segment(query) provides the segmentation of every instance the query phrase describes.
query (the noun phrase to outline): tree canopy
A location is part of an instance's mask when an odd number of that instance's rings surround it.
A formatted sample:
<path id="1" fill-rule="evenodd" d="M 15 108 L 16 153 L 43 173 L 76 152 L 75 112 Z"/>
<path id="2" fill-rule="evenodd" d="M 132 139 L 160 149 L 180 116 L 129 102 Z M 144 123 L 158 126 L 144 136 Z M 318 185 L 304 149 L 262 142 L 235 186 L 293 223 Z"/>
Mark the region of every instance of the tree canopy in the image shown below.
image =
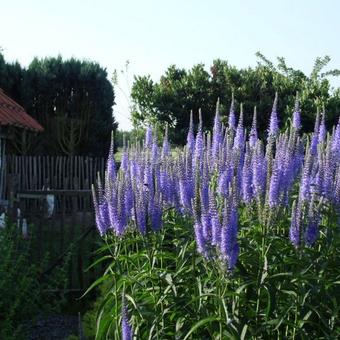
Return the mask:
<path id="1" fill-rule="evenodd" d="M 285 124 L 291 115 L 297 92 L 299 92 L 300 101 L 302 112 L 302 122 L 306 132 L 311 130 L 317 109 L 325 108 L 328 123 L 334 123 L 336 114 L 340 112 L 340 88 L 332 92 L 328 76 L 337 76 L 340 72 L 336 70 L 322 72 L 330 61 L 330 57 L 317 58 L 312 73 L 308 76 L 301 71 L 287 66 L 284 58 L 278 58 L 276 65 L 267 59 L 261 53 L 257 53 L 258 61 L 257 66 L 239 69 L 220 59 L 214 60 L 208 72 L 202 64 L 198 64 L 187 70 L 171 65 L 161 77 L 159 82 L 154 82 L 150 76 L 136 76 L 132 88 L 131 94 L 134 105 L 133 122 L 136 127 L 146 125 L 158 123 L 163 127 L 165 122 L 169 124 L 169 134 L 172 141 L 177 144 L 184 144 L 189 122 L 190 110 L 194 113 L 194 121 L 198 121 L 198 110 L 201 108 L 205 130 L 211 128 L 217 100 L 220 99 L 220 109 L 222 116 L 228 115 L 232 94 L 234 94 L 236 104 L 243 103 L 245 124 L 250 127 L 254 106 L 257 106 L 259 131 L 265 133 L 276 91 L 279 95 L 278 109 L 281 127 Z"/>
<path id="2" fill-rule="evenodd" d="M 17 151 L 21 153 L 54 154 L 68 154 L 106 155 L 109 147 L 111 131 L 117 129 L 117 124 L 114 119 L 112 109 L 114 102 L 114 90 L 106 71 L 97 63 L 85 60 L 78 60 L 74 58 L 63 60 L 61 56 L 42 59 L 35 58 L 28 67 L 24 69 L 19 63 L 6 63 L 2 55 L 0 53 L 0 86 L 10 96 L 25 108 L 28 113 L 42 124 L 45 130 L 42 134 L 35 136 L 30 136 L 28 140 L 26 135 L 24 142 L 20 140 L 22 136 L 20 131 L 14 141 Z"/>

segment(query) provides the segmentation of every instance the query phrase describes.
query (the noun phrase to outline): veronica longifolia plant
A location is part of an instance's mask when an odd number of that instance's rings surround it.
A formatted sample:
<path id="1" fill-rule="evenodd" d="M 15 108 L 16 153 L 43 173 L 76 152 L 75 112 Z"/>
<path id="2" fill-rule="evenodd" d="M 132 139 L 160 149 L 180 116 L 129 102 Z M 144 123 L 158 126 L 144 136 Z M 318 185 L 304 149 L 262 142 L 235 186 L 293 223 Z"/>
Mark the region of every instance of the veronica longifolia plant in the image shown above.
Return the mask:
<path id="1" fill-rule="evenodd" d="M 133 229 L 144 235 L 161 230 L 164 209 L 175 209 L 176 212 L 193 220 L 193 228 L 199 252 L 208 259 L 217 258 L 224 260 L 226 269 L 232 270 L 236 264 L 239 251 L 238 231 L 241 227 L 238 222 L 239 210 L 243 207 L 249 207 L 255 204 L 259 207 L 258 212 L 264 211 L 270 214 L 270 223 L 274 223 L 273 217 L 280 210 L 290 217 L 291 224 L 289 238 L 295 247 L 314 245 L 318 236 L 318 226 L 322 218 L 321 206 L 319 202 L 323 200 L 339 211 L 340 183 L 340 123 L 333 130 L 333 134 L 326 137 L 325 114 L 320 118 L 317 113 L 314 130 L 309 145 L 299 134 L 301 123 L 299 102 L 297 98 L 292 116 L 292 127 L 284 132 L 279 132 L 277 103 L 279 98 L 276 93 L 269 123 L 267 145 L 258 139 L 255 108 L 249 136 L 245 135 L 242 105 L 236 126 L 235 103 L 232 99 L 227 126 L 222 125 L 218 103 L 215 116 L 212 137 L 206 136 L 203 130 L 201 113 L 199 113 L 197 132 L 195 137 L 192 112 L 190 116 L 190 123 L 186 145 L 182 150 L 172 154 L 167 127 L 161 148 L 157 145 L 157 141 L 151 127 L 147 128 L 143 150 L 138 145 L 125 147 L 121 166 L 118 170 L 113 157 L 113 141 L 108 158 L 104 189 L 99 180 L 93 196 L 97 227 L 102 237 L 109 231 L 122 238 L 128 229 Z M 298 197 L 293 204 L 290 193 L 295 191 L 298 186 Z"/>

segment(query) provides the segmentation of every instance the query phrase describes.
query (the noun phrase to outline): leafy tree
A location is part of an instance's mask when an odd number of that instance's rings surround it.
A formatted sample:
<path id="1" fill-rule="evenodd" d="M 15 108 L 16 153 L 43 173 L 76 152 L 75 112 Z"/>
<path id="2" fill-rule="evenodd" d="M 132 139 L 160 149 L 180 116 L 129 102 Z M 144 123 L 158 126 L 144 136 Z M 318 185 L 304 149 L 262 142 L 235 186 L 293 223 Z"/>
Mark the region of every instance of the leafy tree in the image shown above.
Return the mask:
<path id="1" fill-rule="evenodd" d="M 113 87 L 107 78 L 107 72 L 96 63 L 92 62 L 73 59 L 63 61 L 60 57 L 40 60 L 34 59 L 27 69 L 27 82 L 32 84 L 27 107 L 28 111 L 42 123 L 46 129 L 47 134 L 54 137 L 43 140 L 47 149 L 58 153 L 73 154 L 78 153 L 103 154 L 108 148 L 111 130 L 117 127 L 112 114 L 112 107 L 114 103 Z"/>
<path id="2" fill-rule="evenodd" d="M 158 82 L 154 82 L 150 76 L 136 76 L 134 82 L 131 93 L 134 104 L 133 119 L 134 127 L 158 123 L 162 127 L 166 121 L 170 127 L 170 137 L 174 143 L 183 144 L 189 123 L 189 112 L 193 110 L 196 123 L 198 118 L 198 111 L 201 107 L 205 129 L 211 129 L 216 101 L 220 99 L 220 109 L 223 116 L 228 114 L 232 93 L 234 93 L 236 104 L 243 103 L 245 116 L 245 124 L 250 126 L 254 106 L 257 106 L 259 130 L 263 135 L 266 131 L 275 92 L 279 92 L 279 114 L 282 127 L 292 114 L 297 91 L 301 100 L 302 120 L 305 131 L 310 131 L 313 127 L 316 110 L 326 106 L 328 124 L 333 124 L 340 107 L 340 89 L 332 91 L 328 78 L 330 76 L 339 76 L 340 70 L 323 71 L 330 61 L 330 57 L 317 58 L 311 75 L 307 76 L 301 71 L 287 66 L 284 58 L 277 58 L 277 66 L 259 52 L 256 55 L 258 59 L 257 67 L 239 69 L 220 59 L 214 60 L 209 72 L 207 72 L 202 64 L 196 65 L 190 70 L 180 69 L 174 65 L 170 66 Z"/>
<path id="3" fill-rule="evenodd" d="M 117 129 L 117 124 L 114 119 L 112 109 L 114 102 L 114 92 L 112 84 L 108 79 L 106 70 L 96 63 L 87 60 L 82 61 L 72 58 L 64 61 L 61 56 L 54 58 L 34 59 L 26 70 L 17 63 L 7 64 L 0 53 L 0 85 L 10 96 L 21 104 L 26 110 L 31 115 L 43 125 L 45 131 L 37 136 L 22 134 L 22 130 L 16 134 L 15 143 L 16 148 L 19 153 L 60 154 L 69 154 L 106 155 L 109 147 L 111 131 Z"/>
<path id="4" fill-rule="evenodd" d="M 11 63 L 7 63 L 4 58 L 0 48 L 0 86 L 5 92 L 10 94 L 13 99 L 19 102 L 19 103 L 23 101 L 22 95 L 24 91 L 23 90 L 23 84 L 24 70 L 18 62 Z"/>
<path id="5" fill-rule="evenodd" d="M 193 110 L 196 123 L 198 119 L 198 109 L 202 110 L 204 120 L 207 124 L 211 124 L 211 114 L 217 99 L 212 100 L 210 96 L 210 74 L 204 70 L 204 65 L 200 64 L 195 66 L 190 70 L 178 69 L 173 65 L 168 68 L 164 76 L 162 76 L 159 83 L 154 83 L 149 76 L 145 76 L 135 77 L 135 81 L 132 90 L 131 95 L 135 105 L 135 109 L 132 115 L 134 124 L 138 125 L 139 123 L 150 124 L 160 123 L 160 126 L 164 126 L 164 122 L 168 123 L 170 127 L 170 137 L 174 143 L 182 143 L 185 137 L 187 129 L 189 125 L 189 112 Z"/>

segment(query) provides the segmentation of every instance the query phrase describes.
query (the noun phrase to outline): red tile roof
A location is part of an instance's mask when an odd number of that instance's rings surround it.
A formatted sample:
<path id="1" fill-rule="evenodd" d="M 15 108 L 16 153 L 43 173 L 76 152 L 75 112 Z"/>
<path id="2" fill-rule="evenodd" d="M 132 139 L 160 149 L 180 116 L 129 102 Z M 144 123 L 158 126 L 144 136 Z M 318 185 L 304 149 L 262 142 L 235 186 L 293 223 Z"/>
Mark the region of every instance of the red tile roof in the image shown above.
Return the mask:
<path id="1" fill-rule="evenodd" d="M 28 115 L 22 107 L 13 100 L 6 95 L 0 87 L 0 126 L 14 126 L 35 131 L 43 131 L 43 127 L 34 119 L 29 115 Z"/>

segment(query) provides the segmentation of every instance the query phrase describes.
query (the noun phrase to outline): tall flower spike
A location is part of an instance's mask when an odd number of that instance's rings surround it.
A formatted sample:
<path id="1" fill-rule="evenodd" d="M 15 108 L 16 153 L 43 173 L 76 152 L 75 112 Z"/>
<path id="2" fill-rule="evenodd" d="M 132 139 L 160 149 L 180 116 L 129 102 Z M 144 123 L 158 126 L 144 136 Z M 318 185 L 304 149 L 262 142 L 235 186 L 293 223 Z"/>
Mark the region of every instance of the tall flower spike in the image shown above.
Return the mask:
<path id="1" fill-rule="evenodd" d="M 327 132 L 326 133 L 325 118 L 325 109 L 323 108 L 321 123 L 319 128 L 319 132 L 318 137 L 319 143 L 325 141 Z"/>
<path id="2" fill-rule="evenodd" d="M 311 173 L 312 162 L 312 158 L 310 149 L 308 149 L 308 144 L 305 157 L 305 160 L 302 172 L 302 174 L 300 182 L 299 199 L 302 201 L 308 201 L 310 198 L 311 180 L 310 171 Z"/>
<path id="3" fill-rule="evenodd" d="M 269 201 L 269 205 L 270 207 L 274 207 L 278 205 L 279 203 L 280 183 L 280 168 L 279 161 L 275 160 L 273 169 L 270 181 L 269 192 L 269 197 L 268 195 Z"/>
<path id="4" fill-rule="evenodd" d="M 123 152 L 121 160 L 121 169 L 126 173 L 128 170 L 129 164 L 127 146 L 126 148 L 126 143 L 125 134 L 123 134 Z"/>
<path id="5" fill-rule="evenodd" d="M 153 139 L 152 136 L 152 130 L 151 126 L 148 126 L 146 130 L 145 139 L 145 145 L 144 143 L 145 148 L 151 148 L 152 146 Z"/>
<path id="6" fill-rule="evenodd" d="M 236 130 L 236 125 L 235 108 L 234 93 L 232 93 L 232 99 L 230 109 L 228 120 L 228 125 L 230 129 L 235 130 Z"/>
<path id="7" fill-rule="evenodd" d="M 128 316 L 128 312 L 127 307 L 125 303 L 125 299 L 123 296 L 122 310 L 121 315 L 122 319 L 121 320 L 122 336 L 122 340 L 132 340 L 133 338 L 133 332 Z"/>
<path id="8" fill-rule="evenodd" d="M 170 146 L 168 138 L 168 124 L 166 124 L 165 131 L 164 140 L 163 138 L 162 153 L 162 157 L 163 159 L 168 156 L 170 155 Z"/>
<path id="9" fill-rule="evenodd" d="M 103 215 L 101 210 L 100 203 L 98 203 L 97 196 L 94 186 L 92 184 L 92 191 L 93 203 L 95 212 L 95 216 L 96 226 L 101 236 L 102 236 L 106 233 L 107 229 L 107 226 L 103 220 Z"/>
<path id="10" fill-rule="evenodd" d="M 314 244 L 318 237 L 319 233 L 319 221 L 320 223 L 319 208 L 321 207 L 315 207 L 315 200 L 314 195 L 313 193 L 309 206 L 307 221 L 307 224 L 304 236 L 305 242 L 308 246 L 312 246 Z"/>
<path id="11" fill-rule="evenodd" d="M 241 149 L 243 149 L 244 143 L 244 136 L 243 117 L 243 105 L 241 102 L 240 109 L 240 115 L 237 128 L 236 130 L 236 134 L 234 142 L 234 147 Z"/>
<path id="12" fill-rule="evenodd" d="M 214 160 L 215 159 L 218 153 L 220 144 L 222 143 L 222 140 L 223 138 L 221 134 L 221 125 L 219 111 L 219 98 L 216 105 L 216 112 L 214 121 L 213 134 L 212 152 L 212 156 Z"/>
<path id="13" fill-rule="evenodd" d="M 209 210 L 211 218 L 212 237 L 211 244 L 217 246 L 220 244 L 221 238 L 221 225 L 218 210 L 216 204 L 214 191 L 210 190 L 209 195 Z"/>
<path id="14" fill-rule="evenodd" d="M 297 91 L 296 97 L 294 110 L 293 115 L 293 125 L 294 129 L 299 130 L 301 127 L 301 118 L 300 105 L 299 100 L 298 93 Z"/>
<path id="15" fill-rule="evenodd" d="M 199 121 L 198 130 L 196 136 L 195 146 L 194 155 L 194 160 L 193 164 L 195 169 L 197 165 L 200 169 L 202 169 L 203 152 L 204 146 L 203 134 L 202 127 L 202 117 L 201 110 L 199 110 Z"/>
<path id="16" fill-rule="evenodd" d="M 265 192 L 266 180 L 266 169 L 267 171 L 266 159 L 263 150 L 263 146 L 261 141 L 256 142 L 255 152 L 253 153 L 252 162 L 252 172 L 253 174 L 252 179 L 252 183 L 254 190 L 255 195 L 259 197 Z"/>
<path id="17" fill-rule="evenodd" d="M 206 242 L 203 235 L 203 228 L 200 222 L 195 222 L 194 228 L 195 236 L 197 247 L 197 251 L 202 255 L 207 258 L 208 256 L 207 247 Z"/>
<path id="18" fill-rule="evenodd" d="M 256 105 L 254 108 L 254 112 L 253 117 L 252 126 L 250 131 L 249 142 L 251 148 L 254 148 L 256 144 L 258 138 L 257 129 L 257 114 Z"/>
<path id="19" fill-rule="evenodd" d="M 320 120 L 320 116 L 319 109 L 317 109 L 317 112 L 314 127 L 314 131 L 312 137 L 311 144 L 310 149 L 311 147 L 311 153 L 312 155 L 316 155 L 317 153 L 317 147 L 319 142 L 319 138 Z"/>
<path id="20" fill-rule="evenodd" d="M 114 157 L 114 135 L 112 131 L 111 138 L 111 143 L 108 157 L 107 164 L 107 173 L 108 179 L 114 181 L 116 177 L 116 167 Z"/>
<path id="21" fill-rule="evenodd" d="M 295 201 L 294 201 L 292 206 L 291 223 L 289 232 L 289 236 L 290 240 L 294 246 L 295 247 L 297 248 L 299 246 L 300 242 L 300 228 L 299 223 L 300 219 L 299 208 Z"/>
<path id="22" fill-rule="evenodd" d="M 331 200 L 333 197 L 334 191 L 333 193 L 334 174 L 335 166 L 331 148 L 331 144 L 328 139 L 327 142 L 325 151 L 323 169 L 323 176 L 322 191 L 324 195 L 327 199 Z"/>
<path id="23" fill-rule="evenodd" d="M 158 231 L 161 229 L 162 223 L 162 210 L 161 199 L 158 197 L 157 197 L 152 207 L 152 209 L 150 213 L 151 225 L 151 226 L 154 231 Z"/>
<path id="24" fill-rule="evenodd" d="M 194 130 L 193 123 L 193 111 L 191 111 L 190 114 L 190 120 L 189 129 L 187 137 L 187 149 L 190 154 L 194 152 L 195 144 Z"/>
<path id="25" fill-rule="evenodd" d="M 270 118 L 269 130 L 268 132 L 269 136 L 274 136 L 278 133 L 279 129 L 278 124 L 277 109 L 278 97 L 278 93 L 276 92 L 274 101 Z"/>
<path id="26" fill-rule="evenodd" d="M 157 134 L 155 133 L 153 138 L 152 147 L 151 155 L 152 163 L 156 163 L 157 162 L 158 150 L 157 138 Z"/>
<path id="27" fill-rule="evenodd" d="M 335 129 L 332 140 L 332 151 L 336 160 L 339 162 L 340 160 L 340 117 L 339 120 Z"/>
<path id="28" fill-rule="evenodd" d="M 223 259 L 227 260 L 228 266 L 228 270 L 232 271 L 236 264 L 239 251 L 239 248 L 237 240 L 238 228 L 238 218 L 237 211 L 234 200 L 231 193 L 228 198 L 228 202 L 226 202 L 223 215 L 224 215 L 223 222 L 222 232 L 221 237 L 221 252 Z"/>
<path id="29" fill-rule="evenodd" d="M 206 159 L 204 162 L 203 171 L 203 175 L 201 179 L 200 191 L 201 209 L 201 221 L 203 229 L 203 235 L 206 240 L 212 239 L 211 238 L 211 219 L 209 205 L 209 181 L 207 171 L 208 173 L 207 163 Z"/>
<path id="30" fill-rule="evenodd" d="M 243 202 L 248 203 L 252 200 L 253 196 L 252 179 L 251 157 L 251 153 L 247 144 L 247 148 L 246 152 L 244 165 L 242 171 L 242 187 L 241 187 Z"/>

